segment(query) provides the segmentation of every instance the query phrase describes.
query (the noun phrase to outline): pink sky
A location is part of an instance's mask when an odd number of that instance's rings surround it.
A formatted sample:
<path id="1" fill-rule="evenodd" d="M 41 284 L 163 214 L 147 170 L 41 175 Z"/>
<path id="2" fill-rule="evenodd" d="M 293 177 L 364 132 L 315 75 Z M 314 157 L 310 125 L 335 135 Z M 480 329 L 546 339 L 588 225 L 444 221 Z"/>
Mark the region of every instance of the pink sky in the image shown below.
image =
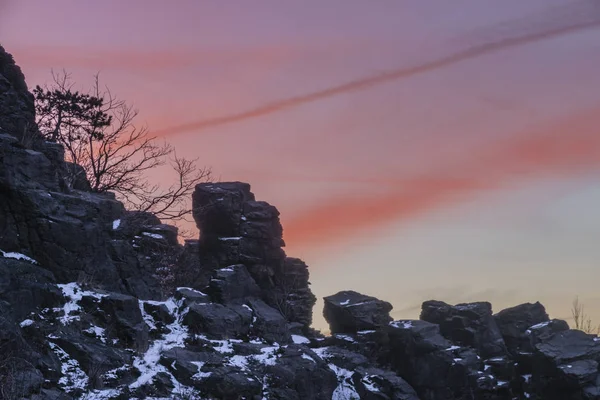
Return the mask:
<path id="1" fill-rule="evenodd" d="M 223 179 L 249 181 L 258 197 L 280 208 L 289 254 L 304 258 L 311 267 L 312 280 L 318 298 L 343 289 L 354 289 L 386 299 L 395 305 L 394 317 L 416 317 L 419 302 L 433 297 L 450 302 L 492 300 L 496 310 L 519 302 L 541 300 L 556 317 L 568 317 L 571 299 L 578 294 L 600 323 L 600 297 L 593 282 L 600 278 L 598 239 L 600 232 L 600 127 L 600 29 L 589 25 L 600 22 L 600 10 L 593 0 L 488 0 L 371 2 L 339 0 L 286 3 L 270 0 L 253 2 L 179 1 L 176 5 L 159 1 L 97 2 L 22 0 L 0 2 L 0 38 L 25 71 L 30 86 L 48 80 L 50 68 L 68 68 L 84 86 L 96 71 L 115 93 L 140 108 L 140 120 L 168 139 L 182 156 L 197 157 Z M 478 52 L 455 60 L 449 57 L 484 44 L 524 35 L 535 39 Z M 316 327 L 325 326 L 316 308 Z M 552 32 L 544 39 L 535 33 Z"/>

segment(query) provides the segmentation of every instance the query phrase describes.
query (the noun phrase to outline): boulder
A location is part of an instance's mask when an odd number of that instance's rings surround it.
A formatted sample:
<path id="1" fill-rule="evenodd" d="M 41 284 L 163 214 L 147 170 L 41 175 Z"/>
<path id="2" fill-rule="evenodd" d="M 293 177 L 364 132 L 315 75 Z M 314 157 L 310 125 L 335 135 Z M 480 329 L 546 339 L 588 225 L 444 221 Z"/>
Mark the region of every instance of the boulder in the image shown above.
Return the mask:
<path id="1" fill-rule="evenodd" d="M 135 349 L 138 351 L 145 351 L 148 347 L 148 327 L 143 319 L 138 299 L 131 296 L 115 293 L 111 293 L 102 297 L 99 306 L 106 324 L 114 328 L 113 335 L 123 342 L 126 347 Z"/>
<path id="2" fill-rule="evenodd" d="M 392 319 L 389 314 L 392 309 L 391 304 L 373 297 L 365 295 L 352 291 L 342 291 L 324 298 L 324 308 L 323 315 L 329 324 L 331 333 L 354 333 L 363 330 L 377 329 L 387 325 Z"/>
<path id="3" fill-rule="evenodd" d="M 209 303 L 205 304 L 193 304 L 189 306 L 189 310 L 183 320 L 192 332 L 200 334 L 204 334 L 210 337 L 219 339 L 234 338 L 248 334 L 252 320 L 252 312 L 248 309 L 242 306 L 226 306 L 216 303 Z"/>
<path id="4" fill-rule="evenodd" d="M 259 299 L 248 299 L 247 304 L 252 311 L 253 319 L 251 332 L 254 336 L 259 337 L 269 342 L 288 343 L 292 339 L 288 328 L 287 321 L 279 311 L 267 305 L 266 303 Z"/>
<path id="5" fill-rule="evenodd" d="M 530 352 L 533 350 L 530 342 L 530 335 L 527 334 L 527 330 L 532 326 L 549 321 L 549 318 L 544 307 L 541 303 L 526 303 L 503 310 L 493 316 L 508 350 L 513 356 L 521 352 Z"/>
<path id="6" fill-rule="evenodd" d="M 505 355 L 507 350 L 500 331 L 492 314 L 491 304 L 487 302 L 481 302 L 462 304 L 452 306 L 440 301 L 431 300 L 423 303 L 420 318 L 425 321 L 438 324 L 442 335 L 456 344 L 473 347 L 484 358 Z"/>
<path id="7" fill-rule="evenodd" d="M 209 285 L 208 291 L 213 300 L 224 304 L 229 303 L 243 303 L 246 298 L 260 297 L 260 289 L 243 264 L 238 264 L 219 269 L 215 271 Z"/>
<path id="8" fill-rule="evenodd" d="M 178 287 L 175 292 L 175 298 L 178 300 L 183 300 L 185 306 L 189 306 L 195 303 L 201 304 L 210 302 L 210 296 L 202 292 L 191 288 L 183 287 Z"/>

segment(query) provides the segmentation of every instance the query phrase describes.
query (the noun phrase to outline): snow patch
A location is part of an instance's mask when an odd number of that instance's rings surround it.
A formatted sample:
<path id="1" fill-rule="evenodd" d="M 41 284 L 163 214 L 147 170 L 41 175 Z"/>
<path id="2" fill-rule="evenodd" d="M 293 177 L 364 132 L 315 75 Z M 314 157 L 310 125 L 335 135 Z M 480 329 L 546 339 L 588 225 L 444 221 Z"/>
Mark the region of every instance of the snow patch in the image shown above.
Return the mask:
<path id="1" fill-rule="evenodd" d="M 142 232 L 142 235 L 155 239 L 164 239 L 164 237 L 163 235 L 149 232 Z"/>
<path id="2" fill-rule="evenodd" d="M 120 226 L 121 222 L 121 220 L 119 219 L 112 221 L 112 228 L 113 230 L 117 230 Z"/>
<path id="3" fill-rule="evenodd" d="M 68 353 L 64 351 L 61 347 L 52 342 L 48 342 L 50 347 L 61 361 L 61 372 L 62 376 L 59 380 L 59 385 L 67 392 L 79 389 L 85 389 L 88 385 L 89 378 L 81 369 L 78 362 L 70 357 Z"/>
<path id="4" fill-rule="evenodd" d="M 543 322 L 532 326 L 528 329 L 531 330 L 539 329 L 541 328 L 549 325 L 551 321 L 545 321 L 547 322 Z"/>
<path id="5" fill-rule="evenodd" d="M 243 238 L 241 237 L 220 237 L 219 240 L 222 241 L 231 241 L 240 240 Z"/>
<path id="6" fill-rule="evenodd" d="M 350 299 L 347 299 L 347 300 L 340 302 L 339 305 L 344 306 L 349 304 L 350 303 Z"/>
<path id="7" fill-rule="evenodd" d="M 299 335 L 292 335 L 291 334 L 293 343 L 298 344 L 306 344 L 310 343 L 310 340 L 307 338 L 303 336 Z"/>
<path id="8" fill-rule="evenodd" d="M 168 333 L 163 334 L 161 338 L 153 342 L 149 348 L 143 356 L 135 356 L 133 363 L 134 367 L 140 372 L 140 376 L 128 386 L 132 389 L 137 388 L 151 381 L 158 372 L 168 372 L 165 367 L 159 364 L 161 353 L 175 347 L 183 347 L 185 344 L 185 339 L 189 336 L 187 328 L 182 322 L 183 318 L 189 309 L 182 310 L 178 307 L 174 312 L 175 321 L 167 326 Z M 168 301 L 163 303 L 168 307 Z"/>
<path id="9" fill-rule="evenodd" d="M 313 358 L 308 355 L 304 353 L 301 356 L 302 358 L 313 362 L 313 363 L 317 363 L 316 362 Z"/>
<path id="10" fill-rule="evenodd" d="M 393 321 L 388 324 L 396 328 L 400 328 L 409 329 L 413 327 L 412 322 L 413 321 Z"/>
<path id="11" fill-rule="evenodd" d="M 30 319 L 24 319 L 20 324 L 20 326 L 21 328 L 29 326 L 35 323 L 34 322 L 34 321 Z"/>
<path id="12" fill-rule="evenodd" d="M 79 312 L 81 308 L 78 303 L 85 296 L 94 297 L 92 298 L 100 299 L 106 296 L 106 295 L 84 290 L 75 282 L 57 285 L 61 290 L 64 296 L 69 300 L 64 305 L 62 309 L 64 314 L 60 319 L 60 321 L 64 326 L 75 320 L 79 320 L 79 315 L 71 315 L 75 312 Z M 61 309 L 56 309 L 57 311 Z"/>
<path id="13" fill-rule="evenodd" d="M 204 362 L 200 362 L 192 361 L 191 363 L 197 366 L 198 368 L 198 372 L 192 376 L 192 379 L 199 380 L 212 376 L 210 372 L 202 372 L 201 369 L 205 363 Z"/>
<path id="14" fill-rule="evenodd" d="M 98 338 L 104 343 L 106 343 L 105 330 L 106 329 L 96 326 L 92 326 L 83 331 L 94 335 Z"/>
<path id="15" fill-rule="evenodd" d="M 370 391 L 370 392 L 374 392 L 376 393 L 380 391 L 372 380 L 372 378 L 375 376 L 365 376 L 362 380 L 362 382 L 366 389 Z"/>
<path id="16" fill-rule="evenodd" d="M 334 391 L 332 396 L 332 400 L 360 400 L 360 397 L 352 384 L 351 378 L 353 374 L 353 372 L 339 367 L 333 364 L 328 364 L 329 368 L 336 374 L 338 381 L 338 385 Z"/>
<path id="17" fill-rule="evenodd" d="M 18 260 L 25 261 L 29 262 L 33 264 L 38 264 L 37 261 L 21 253 L 13 252 L 5 252 L 2 250 L 0 250 L 0 254 L 5 258 L 15 259 Z"/>
<path id="18" fill-rule="evenodd" d="M 350 342 L 355 342 L 355 341 L 351 336 L 344 334 L 335 334 L 334 337 L 340 339 Z"/>

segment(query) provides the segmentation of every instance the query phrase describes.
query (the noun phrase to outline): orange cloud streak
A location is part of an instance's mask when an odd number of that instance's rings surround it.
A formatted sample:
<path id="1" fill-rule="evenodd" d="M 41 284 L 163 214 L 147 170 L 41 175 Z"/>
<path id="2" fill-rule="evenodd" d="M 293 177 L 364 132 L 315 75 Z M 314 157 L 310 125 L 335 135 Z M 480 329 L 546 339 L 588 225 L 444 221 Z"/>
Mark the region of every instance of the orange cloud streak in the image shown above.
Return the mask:
<path id="1" fill-rule="evenodd" d="M 575 117 L 571 117 L 538 131 L 524 132 L 500 143 L 494 142 L 474 153 L 463 157 L 452 165 L 438 165 L 436 175 L 424 176 L 396 182 L 387 196 L 379 195 L 368 198 L 332 198 L 327 202 L 306 210 L 290 219 L 283 218 L 285 240 L 290 246 L 299 247 L 339 241 L 349 237 L 360 235 L 361 229 L 375 227 L 396 220 L 408 219 L 438 208 L 455 204 L 483 190 L 497 189 L 509 183 L 552 173 L 569 174 L 588 168 L 600 166 L 600 107 Z"/>
<path id="2" fill-rule="evenodd" d="M 153 131 L 156 135 L 163 136 L 192 131 L 196 131 L 226 124 L 238 122 L 279 112 L 297 106 L 346 93 L 357 91 L 442 68 L 467 60 L 508 48 L 535 42 L 594 27 L 600 26 L 600 13 L 577 15 L 573 22 L 557 27 L 546 27 L 540 31 L 518 35 L 511 37 L 476 45 L 465 50 L 433 61 L 409 68 L 396 69 L 372 76 L 359 79 L 318 91 L 277 101 L 245 111 L 214 118 L 191 122 L 160 129 Z"/>

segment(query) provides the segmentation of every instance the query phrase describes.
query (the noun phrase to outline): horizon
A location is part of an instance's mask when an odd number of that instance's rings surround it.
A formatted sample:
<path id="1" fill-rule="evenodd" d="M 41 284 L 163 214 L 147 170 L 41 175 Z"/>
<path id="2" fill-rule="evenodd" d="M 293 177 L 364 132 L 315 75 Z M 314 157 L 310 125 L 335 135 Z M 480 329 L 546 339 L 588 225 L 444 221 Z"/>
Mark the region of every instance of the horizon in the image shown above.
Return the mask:
<path id="1" fill-rule="evenodd" d="M 5 47 L 23 70 L 30 89 L 49 80 L 51 68 L 70 70 L 77 84 L 86 87 L 96 71 L 116 95 L 140 108 L 140 121 L 169 141 L 182 156 L 197 157 L 223 180 L 249 181 L 258 200 L 265 200 L 280 209 L 287 255 L 302 258 L 310 267 L 312 287 L 319 300 L 314 311 L 314 327 L 325 330 L 321 298 L 343 290 L 355 290 L 392 303 L 394 319 L 418 317 L 421 302 L 435 298 L 450 303 L 490 301 L 496 311 L 519 303 L 541 301 L 551 316 L 568 320 L 572 301 L 577 295 L 596 324 L 600 323 L 600 296 L 594 283 L 600 277 L 598 239 L 600 232 L 600 213 L 596 209 L 600 197 L 600 82 L 596 77 L 600 61 L 600 15 L 583 13 L 592 2 L 563 0 L 491 3 L 462 0 L 458 6 L 436 1 L 425 4 L 413 1 L 384 6 L 354 2 L 319 7 L 315 1 L 304 7 L 268 2 L 232 10 L 229 5 L 183 1 L 176 9 L 157 2 L 128 2 L 117 16 L 110 11 L 113 1 L 91 5 L 62 1 L 63 7 L 35 0 L 0 3 L 0 32 Z M 503 38 L 503 20 L 524 29 L 523 36 L 535 38 L 448 62 L 454 55 Z M 56 29 L 48 32 L 40 21 L 54 17 Z M 542 31 L 526 31 L 540 15 Z M 169 174 L 160 172 L 156 179 L 166 182 Z"/>

